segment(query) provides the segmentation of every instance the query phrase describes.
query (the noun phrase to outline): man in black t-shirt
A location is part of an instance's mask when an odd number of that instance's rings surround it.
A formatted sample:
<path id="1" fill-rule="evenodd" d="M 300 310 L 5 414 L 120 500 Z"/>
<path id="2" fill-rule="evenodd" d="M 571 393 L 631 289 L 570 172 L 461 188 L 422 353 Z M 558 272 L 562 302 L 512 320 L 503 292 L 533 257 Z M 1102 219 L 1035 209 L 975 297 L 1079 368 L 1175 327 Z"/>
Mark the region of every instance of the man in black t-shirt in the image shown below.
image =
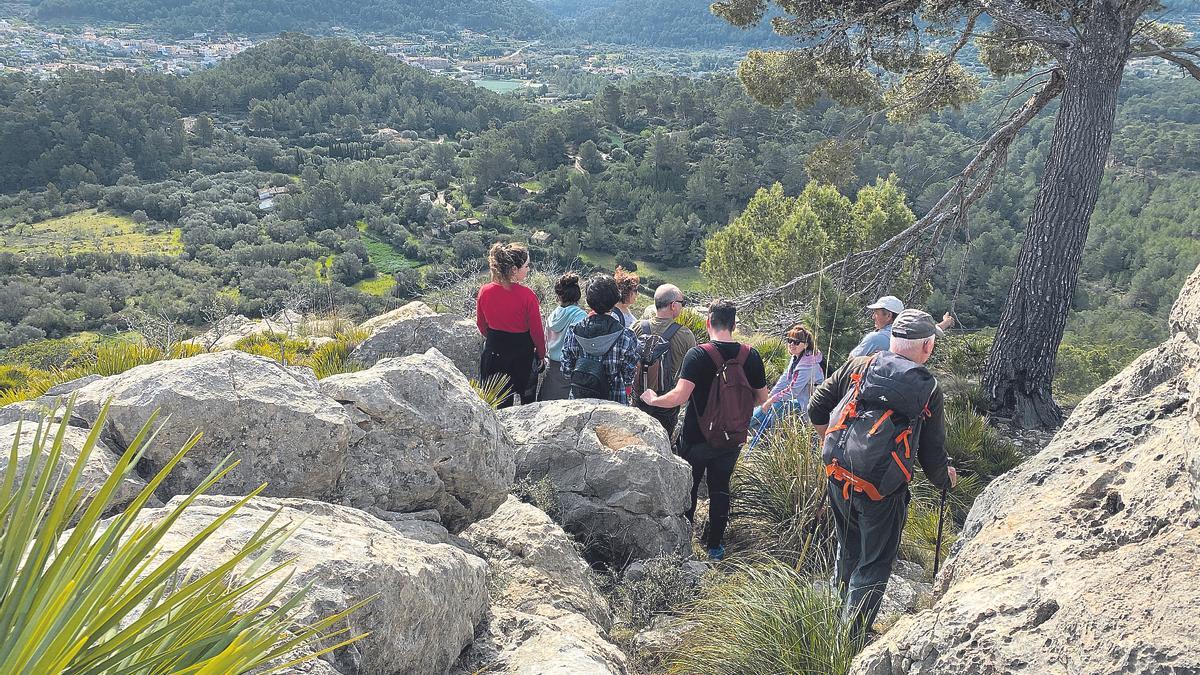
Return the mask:
<path id="1" fill-rule="evenodd" d="M 642 400 L 647 404 L 665 408 L 679 406 L 687 399 L 688 404 L 679 441 L 679 454 L 692 465 L 691 507 L 687 514 L 690 520 L 694 515 L 700 482 L 706 478 L 709 492 L 709 532 L 706 544 L 710 558 L 718 560 L 724 557 L 723 536 L 727 525 L 730 505 L 729 483 L 740 452 L 740 448 L 729 450 L 710 447 L 701 431 L 699 421 L 704 412 L 718 367 L 701 347 L 694 347 L 685 355 L 678 383 L 670 392 L 657 396 L 651 389 L 643 393 Z M 726 360 L 736 357 L 742 347 L 731 336 L 736 324 L 736 307 L 728 301 L 716 300 L 710 304 L 706 326 L 710 341 Z M 751 347 L 742 369 L 754 393 L 756 405 L 763 405 L 769 394 L 764 366 L 761 356 Z M 748 424 L 752 409 L 746 412 Z"/>

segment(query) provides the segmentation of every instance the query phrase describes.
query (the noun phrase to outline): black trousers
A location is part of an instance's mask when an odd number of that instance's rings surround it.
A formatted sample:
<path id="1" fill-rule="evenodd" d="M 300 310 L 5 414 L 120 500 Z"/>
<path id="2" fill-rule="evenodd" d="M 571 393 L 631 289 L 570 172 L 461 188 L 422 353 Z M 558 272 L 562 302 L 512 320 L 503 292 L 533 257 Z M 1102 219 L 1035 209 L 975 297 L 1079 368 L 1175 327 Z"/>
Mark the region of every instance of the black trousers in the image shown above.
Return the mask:
<path id="1" fill-rule="evenodd" d="M 480 382 L 483 383 L 487 378 L 499 373 L 507 375 L 510 383 L 507 396 L 504 397 L 499 407 L 504 408 L 512 406 L 516 395 L 524 394 L 529 386 L 535 361 L 535 347 L 529 332 L 515 333 L 489 329 L 480 361 Z"/>
<path id="2" fill-rule="evenodd" d="M 681 438 L 680 442 L 681 456 L 692 466 L 691 506 L 687 514 L 688 519 L 693 520 L 698 498 L 698 492 L 701 481 L 707 479 L 709 498 L 709 527 L 706 545 L 709 549 L 720 547 L 728 524 L 731 500 L 730 483 L 740 452 L 740 448 L 729 450 L 713 448 L 706 443 L 687 445 Z"/>
<path id="3" fill-rule="evenodd" d="M 828 487 L 838 541 L 838 550 L 835 579 L 845 605 L 845 618 L 852 623 L 852 633 L 857 640 L 865 637 L 877 614 L 898 552 L 910 497 L 907 489 L 900 490 L 880 501 L 873 501 L 862 494 L 850 491 L 848 500 L 844 496 L 841 482 L 830 480 Z"/>

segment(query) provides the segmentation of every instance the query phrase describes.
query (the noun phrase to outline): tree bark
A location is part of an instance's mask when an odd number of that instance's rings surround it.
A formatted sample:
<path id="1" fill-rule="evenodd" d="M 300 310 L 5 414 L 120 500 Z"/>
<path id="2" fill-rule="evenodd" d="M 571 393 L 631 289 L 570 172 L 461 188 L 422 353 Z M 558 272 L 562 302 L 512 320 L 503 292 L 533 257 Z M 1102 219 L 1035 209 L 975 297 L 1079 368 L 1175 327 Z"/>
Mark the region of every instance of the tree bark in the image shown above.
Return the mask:
<path id="1" fill-rule="evenodd" d="M 1062 338 L 1076 286 L 1084 246 L 1109 151 L 1120 83 L 1129 50 L 1131 28 L 1108 3 L 1094 3 L 1095 10 L 1082 28 L 1082 34 L 1062 66 L 1066 81 L 1036 202 L 1028 224 L 1011 287 L 985 371 L 984 384 L 995 413 L 1023 427 L 1055 427 L 1062 423 L 1062 411 L 1053 399 L 1052 385 L 1056 353 Z"/>

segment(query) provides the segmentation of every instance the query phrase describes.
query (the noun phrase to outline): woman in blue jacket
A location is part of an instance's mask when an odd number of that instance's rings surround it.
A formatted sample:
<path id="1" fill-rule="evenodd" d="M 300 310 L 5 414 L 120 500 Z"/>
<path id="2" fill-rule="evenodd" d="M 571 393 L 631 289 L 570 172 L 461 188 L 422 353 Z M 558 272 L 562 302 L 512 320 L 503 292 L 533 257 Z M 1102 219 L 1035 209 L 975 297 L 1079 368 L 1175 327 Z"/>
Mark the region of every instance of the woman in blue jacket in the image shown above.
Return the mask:
<path id="1" fill-rule="evenodd" d="M 555 292 L 560 306 L 552 312 L 545 323 L 545 333 L 549 363 L 545 373 L 537 399 L 539 401 L 568 399 L 569 382 L 561 370 L 562 350 L 566 329 L 571 326 L 587 318 L 587 312 L 577 304 L 581 297 L 580 280 L 578 275 L 572 272 L 567 272 L 561 276 L 555 285 Z"/>

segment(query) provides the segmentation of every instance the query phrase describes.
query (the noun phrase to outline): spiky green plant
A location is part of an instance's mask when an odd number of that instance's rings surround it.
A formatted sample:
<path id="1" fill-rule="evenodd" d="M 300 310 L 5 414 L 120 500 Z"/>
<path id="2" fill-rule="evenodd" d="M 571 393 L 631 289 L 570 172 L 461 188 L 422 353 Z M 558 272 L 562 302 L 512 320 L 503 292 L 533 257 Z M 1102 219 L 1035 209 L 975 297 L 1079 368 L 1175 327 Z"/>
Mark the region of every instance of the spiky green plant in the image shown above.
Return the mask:
<path id="1" fill-rule="evenodd" d="M 733 505 L 733 521 L 739 537 L 746 536 L 757 550 L 768 551 L 781 559 L 797 563 L 803 561 L 812 573 L 822 573 L 828 569 L 834 545 L 832 527 L 823 511 L 826 501 L 827 480 L 819 451 L 815 446 L 815 431 L 801 415 L 787 415 L 777 421 L 753 450 L 744 452 L 738 464 L 732 481 Z"/>
<path id="2" fill-rule="evenodd" d="M 323 379 L 332 375 L 358 371 L 363 369 L 364 365 L 349 358 L 354 349 L 369 336 L 369 332 L 358 328 L 352 328 L 338 334 L 333 341 L 319 347 L 302 362 L 313 370 L 318 379 Z"/>
<path id="3" fill-rule="evenodd" d="M 496 373 L 480 382 L 475 379 L 470 379 L 470 385 L 487 405 L 496 410 L 500 405 L 511 393 L 511 380 L 505 373 Z"/>
<path id="4" fill-rule="evenodd" d="M 754 335 L 745 340 L 758 352 L 764 363 L 768 383 L 774 383 L 787 367 L 791 357 L 787 349 L 787 344 L 782 338 L 778 337 L 759 335 Z"/>
<path id="5" fill-rule="evenodd" d="M 686 635 L 683 643 L 670 660 L 668 672 L 679 674 L 729 675 L 773 675 L 782 673 L 812 675 L 840 674 L 846 672 L 857 650 L 841 617 L 841 600 L 824 585 L 797 571 L 793 566 L 777 560 L 768 559 L 757 563 L 727 562 L 730 574 L 706 589 L 700 599 L 685 617 L 698 623 Z"/>
<path id="6" fill-rule="evenodd" d="M 21 433 L 11 446 L 0 492 L 0 673 L 211 673 L 276 672 L 298 662 L 289 656 L 299 649 L 310 652 L 301 662 L 360 639 L 363 635 L 345 638 L 348 628 L 330 630 L 362 603 L 306 627 L 295 619 L 307 590 L 285 596 L 289 562 L 271 567 L 268 560 L 295 528 L 276 524 L 273 517 L 222 564 L 207 572 L 182 573 L 193 553 L 263 487 L 240 500 L 171 555 L 161 553 L 162 540 L 186 508 L 237 464 L 223 461 L 193 492 L 154 523 L 138 522 L 138 516 L 161 483 L 199 439 L 197 434 L 176 454 L 121 513 L 104 520 L 117 489 L 143 451 L 154 439 L 152 415 L 117 463 L 110 477 L 92 494 L 86 494 L 79 481 L 108 414 L 105 406 L 73 466 L 63 466 L 65 424 L 42 421 L 33 435 L 29 458 L 18 481 Z M 318 647 L 320 640 L 337 640 L 336 644 Z M 63 418 L 71 417 L 69 403 Z"/>
<path id="7" fill-rule="evenodd" d="M 900 557 L 919 564 L 931 570 L 936 549 L 939 518 L 938 504 L 936 499 L 932 505 L 914 499 L 910 504 L 907 519 L 901 540 Z M 958 528 L 948 505 L 942 524 L 943 532 L 940 560 L 944 562 L 947 558 L 951 547 L 957 538 Z"/>
<path id="8" fill-rule="evenodd" d="M 97 349 L 96 356 L 89 369 L 90 374 L 109 376 L 122 373 L 135 367 L 159 361 L 166 358 L 162 351 L 152 346 L 136 342 L 121 341 L 102 344 Z"/>
<path id="9" fill-rule="evenodd" d="M 708 341 L 708 337 L 705 317 L 693 309 L 684 309 L 675 321 L 692 332 L 698 344 L 702 344 Z"/>

